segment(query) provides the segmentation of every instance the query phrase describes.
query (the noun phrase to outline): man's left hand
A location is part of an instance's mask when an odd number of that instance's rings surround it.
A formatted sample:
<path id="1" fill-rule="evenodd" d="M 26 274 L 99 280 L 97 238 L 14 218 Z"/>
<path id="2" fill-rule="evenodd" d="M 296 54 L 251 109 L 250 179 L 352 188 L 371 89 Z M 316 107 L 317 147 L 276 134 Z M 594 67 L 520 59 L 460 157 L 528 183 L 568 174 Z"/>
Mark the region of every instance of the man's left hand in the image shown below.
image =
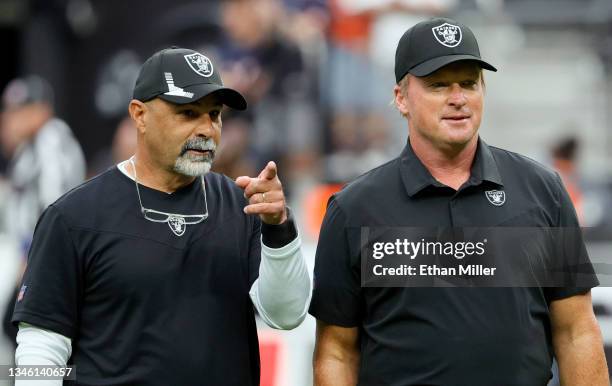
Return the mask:
<path id="1" fill-rule="evenodd" d="M 276 225 L 284 223 L 287 218 L 286 204 L 282 186 L 277 174 L 277 167 L 274 161 L 270 161 L 257 177 L 253 178 L 246 176 L 241 176 L 236 179 L 237 186 L 244 190 L 244 195 L 249 203 L 244 209 L 245 214 L 258 214 L 263 222 L 267 224 Z"/>

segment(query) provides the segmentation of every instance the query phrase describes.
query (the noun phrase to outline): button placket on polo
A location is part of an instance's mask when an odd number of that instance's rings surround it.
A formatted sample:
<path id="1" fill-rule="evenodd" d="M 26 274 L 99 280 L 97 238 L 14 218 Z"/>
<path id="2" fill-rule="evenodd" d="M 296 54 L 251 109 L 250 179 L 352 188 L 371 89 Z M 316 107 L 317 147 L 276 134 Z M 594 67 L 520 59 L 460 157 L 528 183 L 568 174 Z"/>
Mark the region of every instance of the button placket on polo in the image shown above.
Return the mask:
<path id="1" fill-rule="evenodd" d="M 457 204 L 456 197 L 457 196 L 453 196 L 450 200 L 449 205 L 449 211 L 450 221 L 451 227 L 455 227 L 455 219 L 456 215 L 455 213 Z"/>

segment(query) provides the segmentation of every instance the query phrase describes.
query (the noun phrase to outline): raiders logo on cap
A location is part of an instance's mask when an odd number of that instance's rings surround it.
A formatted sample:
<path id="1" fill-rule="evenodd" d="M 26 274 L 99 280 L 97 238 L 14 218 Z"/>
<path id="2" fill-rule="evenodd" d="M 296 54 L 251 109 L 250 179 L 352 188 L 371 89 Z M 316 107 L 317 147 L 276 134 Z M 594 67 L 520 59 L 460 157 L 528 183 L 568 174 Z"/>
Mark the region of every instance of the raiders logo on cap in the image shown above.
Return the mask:
<path id="1" fill-rule="evenodd" d="M 193 71 L 194 71 L 198 74 L 205 77 L 210 77 L 213 73 L 213 66 L 211 61 L 205 56 L 199 53 L 193 53 L 195 54 L 186 55 L 184 56 L 187 62 Z"/>
<path id="2" fill-rule="evenodd" d="M 444 46 L 452 48 L 457 46 L 461 43 L 462 39 L 462 33 L 461 28 L 455 25 L 449 23 L 445 23 L 431 29 L 437 41 Z"/>

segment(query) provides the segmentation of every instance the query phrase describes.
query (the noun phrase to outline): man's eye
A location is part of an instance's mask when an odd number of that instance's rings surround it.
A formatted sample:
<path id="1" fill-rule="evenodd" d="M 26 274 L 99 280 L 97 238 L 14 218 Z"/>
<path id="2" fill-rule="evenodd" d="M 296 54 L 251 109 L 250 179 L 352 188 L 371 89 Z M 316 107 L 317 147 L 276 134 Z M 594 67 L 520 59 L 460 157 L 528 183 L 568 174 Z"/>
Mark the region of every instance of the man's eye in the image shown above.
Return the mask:
<path id="1" fill-rule="evenodd" d="M 216 110 L 214 110 L 210 112 L 209 115 L 211 119 L 216 120 L 220 115 L 220 111 Z"/>
<path id="2" fill-rule="evenodd" d="M 195 111 L 190 109 L 186 109 L 181 111 L 180 114 L 186 117 L 191 118 L 195 117 L 196 115 Z"/>
<path id="3" fill-rule="evenodd" d="M 442 82 L 435 82 L 431 84 L 430 83 L 430 87 L 435 88 L 441 88 L 446 86 L 446 84 Z"/>
<path id="4" fill-rule="evenodd" d="M 475 86 L 477 84 L 476 81 L 472 80 L 468 80 L 470 81 L 466 81 L 462 82 L 462 86 L 471 88 Z"/>

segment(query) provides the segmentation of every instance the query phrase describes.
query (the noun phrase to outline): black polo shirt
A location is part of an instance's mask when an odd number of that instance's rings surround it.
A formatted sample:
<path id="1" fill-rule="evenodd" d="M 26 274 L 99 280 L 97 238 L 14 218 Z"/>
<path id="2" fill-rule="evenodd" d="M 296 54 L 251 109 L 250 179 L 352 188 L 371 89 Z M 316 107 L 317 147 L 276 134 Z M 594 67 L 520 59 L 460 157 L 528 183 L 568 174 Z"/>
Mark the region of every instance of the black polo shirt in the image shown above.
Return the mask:
<path id="1" fill-rule="evenodd" d="M 246 202 L 242 192 L 230 178 L 213 173 L 205 175 L 209 217 L 201 223 L 187 226 L 183 235 L 174 234 L 167 223 L 148 222 L 141 213 L 134 182 L 115 167 L 66 194 L 44 212 L 37 226 L 23 283 L 26 287 L 21 300 L 17 302 L 13 319 L 57 332 L 72 339 L 73 352 L 69 363 L 76 365 L 77 385 L 203 386 L 246 386 L 259 384 L 259 356 L 254 311 L 248 290 L 257 277 L 260 259 L 260 219 L 256 216 L 247 216 L 242 212 Z M 170 194 L 140 186 L 143 206 L 170 213 L 199 214 L 205 211 L 202 183 L 198 180 Z"/>
<path id="2" fill-rule="evenodd" d="M 360 357 L 359 386 L 453 385 L 488 386 L 492 385 L 545 386 L 550 377 L 553 354 L 548 306 L 551 301 L 581 293 L 598 284 L 595 278 L 584 288 L 368 288 L 360 286 L 360 228 L 365 227 L 578 227 L 575 211 L 558 175 L 534 161 L 518 154 L 486 145 L 484 141 L 479 141 L 469 180 L 457 191 L 436 181 L 415 155 L 409 143 L 399 157 L 361 176 L 330 199 L 320 236 L 316 257 L 313 294 L 310 313 L 318 319 L 333 325 L 360 328 Z M 486 191 L 504 191 L 504 205 L 494 205 L 486 198 Z"/>

